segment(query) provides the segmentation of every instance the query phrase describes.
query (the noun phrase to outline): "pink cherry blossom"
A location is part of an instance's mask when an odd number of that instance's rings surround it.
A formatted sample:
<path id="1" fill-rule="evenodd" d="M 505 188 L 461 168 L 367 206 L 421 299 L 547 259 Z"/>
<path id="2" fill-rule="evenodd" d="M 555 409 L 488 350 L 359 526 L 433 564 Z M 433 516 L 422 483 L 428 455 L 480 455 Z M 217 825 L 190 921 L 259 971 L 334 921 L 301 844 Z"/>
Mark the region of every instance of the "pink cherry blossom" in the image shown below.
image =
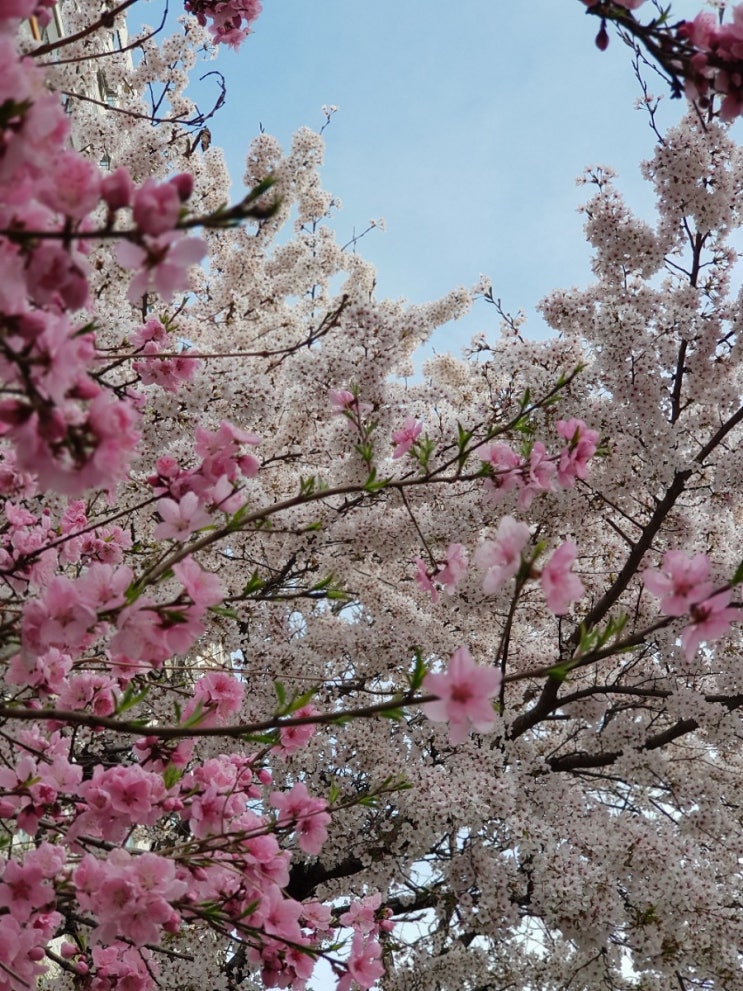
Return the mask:
<path id="1" fill-rule="evenodd" d="M 449 722 L 449 741 L 454 745 L 463 742 L 472 730 L 482 733 L 489 732 L 497 725 L 497 717 L 490 702 L 499 692 L 502 680 L 501 672 L 497 668 L 477 666 L 467 648 L 462 646 L 454 652 L 444 673 L 427 673 L 422 684 L 422 690 L 437 696 L 437 701 L 425 703 L 422 708 L 427 717 L 436 722 Z"/>
<path id="2" fill-rule="evenodd" d="M 348 962 L 348 971 L 338 982 L 336 991 L 349 991 L 354 981 L 363 989 L 369 989 L 384 973 L 384 966 L 381 961 L 382 952 L 381 947 L 377 940 L 372 938 L 365 939 L 361 932 L 356 932 L 353 937 L 351 951 Z"/>
<path id="3" fill-rule="evenodd" d="M 521 565 L 521 555 L 530 538 L 529 526 L 505 515 L 499 524 L 495 540 L 484 540 L 475 553 L 475 564 L 485 572 L 483 587 L 485 594 L 496 594 L 508 580 L 516 575 Z"/>
<path id="4" fill-rule="evenodd" d="M 201 471 L 208 480 L 217 482 L 223 477 L 233 482 L 241 475 L 247 478 L 253 478 L 259 469 L 259 461 L 253 456 L 242 451 L 244 445 L 254 446 L 261 443 L 261 438 L 255 433 L 238 428 L 227 420 L 223 420 L 216 431 L 210 431 L 198 426 L 195 431 L 195 452 L 202 458 Z"/>
<path id="5" fill-rule="evenodd" d="M 597 431 L 589 429 L 581 419 L 559 420 L 557 426 L 557 431 L 568 443 L 561 453 L 557 471 L 558 480 L 561 485 L 567 487 L 572 487 L 577 479 L 585 479 L 587 475 L 587 464 L 596 452 L 600 436 Z"/>
<path id="6" fill-rule="evenodd" d="M 350 927 L 365 935 L 372 933 L 376 934 L 379 928 L 377 914 L 381 906 L 382 897 L 381 893 L 377 892 L 372 895 L 364 897 L 351 903 L 349 910 L 341 915 L 339 920 L 342 925 Z"/>
<path id="7" fill-rule="evenodd" d="M 319 854 L 327 837 L 327 827 L 330 822 L 330 816 L 326 813 L 327 802 L 323 799 L 310 796 L 304 783 L 299 782 L 287 793 L 275 791 L 271 793 L 271 804 L 279 811 L 278 826 L 293 826 L 300 849 L 307 853 Z"/>
<path id="8" fill-rule="evenodd" d="M 439 590 L 437 586 L 442 586 L 447 595 L 453 595 L 458 584 L 467 573 L 467 554 L 466 549 L 462 544 L 453 543 L 448 546 L 445 561 L 437 563 L 435 569 L 431 572 L 427 571 L 426 564 L 421 557 L 414 561 L 416 571 L 415 579 L 420 588 L 431 595 L 432 604 L 437 604 L 439 597 Z"/>
<path id="9" fill-rule="evenodd" d="M 220 724 L 239 713 L 243 702 L 245 686 L 233 675 L 225 671 L 211 671 L 199 678 L 194 688 L 194 698 L 197 703 L 201 703 L 204 709 L 214 716 L 216 723 Z M 184 712 L 184 718 L 189 715 L 188 708 Z"/>
<path id="10" fill-rule="evenodd" d="M 400 430 L 393 432 L 392 437 L 394 448 L 392 455 L 393 459 L 398 459 L 408 453 L 422 432 L 423 428 L 423 423 L 411 417 L 408 417 Z"/>
<path id="11" fill-rule="evenodd" d="M 702 643 L 717 640 L 728 631 L 732 623 L 739 619 L 740 613 L 738 609 L 729 606 L 732 590 L 725 590 L 702 601 L 692 604 L 690 610 L 690 616 L 692 623 L 681 632 L 681 644 L 688 659 L 693 658 Z"/>
<path id="12" fill-rule="evenodd" d="M 331 406 L 331 415 L 336 416 L 341 415 L 360 428 L 360 418 L 372 411 L 373 405 L 367 402 L 361 402 L 356 394 L 346 389 L 335 390 L 331 389 L 328 394 Z"/>
<path id="13" fill-rule="evenodd" d="M 426 563 L 423 559 L 419 557 L 413 562 L 415 566 L 415 580 L 419 588 L 423 591 L 430 594 L 431 601 L 434 605 L 438 602 L 440 595 L 439 591 L 432 579 L 432 575 L 427 568 Z"/>
<path id="14" fill-rule="evenodd" d="M 124 991 L 153 991 L 157 986 L 156 980 L 159 970 L 156 961 L 149 951 L 115 940 L 110 946 L 93 946 L 91 952 L 92 959 L 98 976 L 92 986 L 97 991 L 108 991 L 115 988 Z"/>
<path id="15" fill-rule="evenodd" d="M 188 268 L 202 260 L 207 253 L 207 247 L 203 239 L 186 236 L 180 232 L 175 231 L 154 237 L 148 236 L 143 237 L 141 246 L 131 241 L 120 241 L 117 250 L 118 260 L 124 268 L 138 270 L 131 282 L 127 295 L 130 302 L 136 306 L 144 293 L 157 292 L 166 303 L 171 302 L 175 291 L 189 289 Z"/>
<path id="16" fill-rule="evenodd" d="M 104 176 L 101 181 L 101 196 L 111 211 L 115 211 L 130 205 L 135 187 L 127 168 L 121 165 L 110 173 Z"/>
<path id="17" fill-rule="evenodd" d="M 5 866 L 0 885 L 0 908 L 6 908 L 14 919 L 23 924 L 28 921 L 35 910 L 54 903 L 55 899 L 55 892 L 40 866 L 29 862 L 29 858 L 22 864 L 10 859 Z"/>
<path id="18" fill-rule="evenodd" d="M 156 237 L 174 229 L 178 219 L 181 206 L 181 199 L 174 184 L 168 182 L 162 183 L 149 177 L 138 190 L 134 191 L 132 211 L 134 221 L 142 233 Z"/>
<path id="19" fill-rule="evenodd" d="M 447 549 L 445 562 L 440 566 L 435 578 L 438 584 L 442 585 L 447 595 L 453 595 L 458 584 L 467 573 L 467 555 L 466 548 L 461 543 L 450 543 Z"/>
<path id="20" fill-rule="evenodd" d="M 545 447 L 541 442 L 537 441 L 533 444 L 528 464 L 524 466 L 524 485 L 519 494 L 518 504 L 520 509 L 525 510 L 530 507 L 535 495 L 541 492 L 551 491 L 557 470 L 553 458 L 549 456 Z"/>
<path id="21" fill-rule="evenodd" d="M 100 170 L 94 163 L 72 150 L 62 151 L 55 159 L 51 172 L 40 184 L 39 199 L 53 210 L 75 220 L 80 220 L 95 209 L 99 201 L 101 190 L 101 179 Z"/>
<path id="22" fill-rule="evenodd" d="M 200 505 L 198 496 L 193 492 L 186 492 L 179 502 L 169 498 L 160 499 L 157 504 L 157 510 L 162 520 L 155 528 L 153 536 L 157 540 L 171 539 L 183 542 L 187 540 L 193 532 L 207 525 L 210 521 L 210 517 Z"/>
<path id="23" fill-rule="evenodd" d="M 481 449 L 480 455 L 485 465 L 491 469 L 491 474 L 485 481 L 484 488 L 486 500 L 494 504 L 499 503 L 505 494 L 512 490 L 520 488 L 524 484 L 521 471 L 522 459 L 507 443 L 500 441 Z"/>
<path id="24" fill-rule="evenodd" d="M 269 885 L 262 894 L 261 901 L 257 914 L 260 921 L 266 932 L 279 938 L 295 942 L 301 942 L 302 936 L 298 920 L 302 912 L 302 906 L 294 900 L 285 896 L 276 885 Z"/>
<path id="25" fill-rule="evenodd" d="M 281 727 L 279 735 L 280 741 L 280 752 L 287 756 L 294 754 L 305 746 L 316 732 L 317 726 L 311 723 Z M 311 704 L 302 707 L 292 714 L 295 717 L 306 717 L 316 715 L 319 711 Z"/>
<path id="26" fill-rule="evenodd" d="M 570 603 L 582 597 L 585 591 L 583 584 L 579 578 L 572 573 L 571 569 L 576 559 L 578 549 L 576 544 L 572 541 L 566 541 L 554 551 L 541 573 L 540 582 L 547 601 L 548 608 L 557 615 L 562 615 L 568 611 Z"/>
<path id="27" fill-rule="evenodd" d="M 224 589 L 217 575 L 204 570 L 190 555 L 173 566 L 173 571 L 198 610 L 202 611 L 221 602 L 224 596 Z"/>
<path id="28" fill-rule="evenodd" d="M 218 43 L 227 44 L 237 49 L 250 32 L 250 26 L 258 17 L 262 9 L 260 0 L 186 0 L 185 5 L 186 10 L 194 14 L 202 25 L 208 25 L 214 41 Z"/>
<path id="29" fill-rule="evenodd" d="M 669 616 L 681 616 L 688 612 L 691 606 L 708 598 L 714 587 L 709 579 L 710 563 L 706 555 L 699 553 L 692 557 L 684 552 L 675 550 L 665 552 L 662 561 L 663 571 L 648 569 L 643 574 L 643 580 L 646 588 L 652 594 L 661 598 L 660 607 L 662 613 Z"/>
<path id="30" fill-rule="evenodd" d="M 332 409 L 332 413 L 337 415 L 342 414 L 353 407 L 357 401 L 352 391 L 346 390 L 333 390 L 331 389 L 328 394 Z"/>

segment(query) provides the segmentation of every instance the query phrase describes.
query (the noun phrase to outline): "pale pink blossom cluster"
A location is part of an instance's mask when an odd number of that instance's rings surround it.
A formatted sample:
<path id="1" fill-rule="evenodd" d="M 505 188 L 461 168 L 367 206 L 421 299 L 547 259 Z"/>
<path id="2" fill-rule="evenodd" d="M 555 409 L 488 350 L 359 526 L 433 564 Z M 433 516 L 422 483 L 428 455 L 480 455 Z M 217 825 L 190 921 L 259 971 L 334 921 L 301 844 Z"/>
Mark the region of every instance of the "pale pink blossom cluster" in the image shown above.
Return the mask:
<path id="1" fill-rule="evenodd" d="M 687 657 L 692 658 L 698 651 L 702 643 L 708 643 L 718 639 L 728 632 L 733 622 L 739 618 L 739 609 L 731 605 L 732 589 L 726 588 L 714 594 L 714 585 L 710 578 L 710 561 L 705 554 L 688 555 L 684 552 L 672 550 L 665 553 L 662 560 L 662 570 L 648 569 L 642 574 L 645 588 L 660 599 L 660 611 L 670 617 L 688 616 L 691 622 L 681 631 L 681 643 Z"/>
<path id="2" fill-rule="evenodd" d="M 463 544 L 451 543 L 447 549 L 445 560 L 435 563 L 433 570 L 427 570 L 425 561 L 421 558 L 417 558 L 414 563 L 416 570 L 416 581 L 419 587 L 430 594 L 432 603 L 436 604 L 439 599 L 439 590 L 438 586 L 442 587 L 447 595 L 453 595 L 457 586 L 467 572 L 467 551 Z"/>
<path id="3" fill-rule="evenodd" d="M 260 0 L 185 0 L 185 9 L 195 15 L 200 24 L 208 26 L 215 42 L 227 44 L 236 49 L 240 46 L 250 32 L 252 24 L 262 11 Z"/>
<path id="4" fill-rule="evenodd" d="M 686 444 L 725 513 L 740 466 L 732 439 L 717 466 L 699 437 L 739 405 L 738 372 L 709 398 L 733 361 L 715 309 L 694 310 L 700 292 L 684 293 L 656 329 L 651 290 L 603 285 L 595 297 L 551 306 L 563 336 L 530 363 L 506 349 L 470 369 L 444 358 L 408 406 L 391 356 L 459 309 L 461 296 L 425 311 L 372 302 L 370 273 L 316 230 L 327 206 L 310 164 L 318 143 L 301 134 L 291 168 L 262 134 L 248 164 L 262 176 L 274 171 L 302 218 L 296 240 L 275 250 L 269 221 L 246 238 L 222 229 L 213 238 L 208 290 L 182 302 L 202 341 L 230 334 L 231 369 L 220 354 L 182 352 L 177 317 L 152 307 L 189 288 L 188 268 L 206 249 L 184 233 L 194 181 L 176 168 L 195 166 L 201 202 L 219 203 L 192 142 L 164 153 L 160 178 L 147 177 L 148 141 L 109 175 L 69 146 L 69 124 L 40 71 L 15 54 L 17 18 L 44 15 L 49 4 L 12 0 L 0 12 L 0 299 L 2 315 L 0 430 L 0 599 L 3 634 L 0 754 L 0 991 L 22 991 L 43 976 L 49 959 L 82 991 L 147 991 L 251 982 L 305 991 L 319 956 L 328 959 L 341 991 L 372 988 L 394 958 L 415 962 L 419 986 L 484 986 L 493 974 L 487 946 L 514 938 L 527 977 L 503 955 L 507 984 L 596 987 L 630 958 L 610 951 L 630 947 L 644 976 L 688 952 L 693 979 L 705 981 L 710 956 L 739 945 L 733 936 L 695 939 L 674 895 L 710 861 L 715 829 L 724 838 L 693 904 L 698 928 L 729 918 L 730 889 L 713 890 L 739 867 L 718 818 L 737 808 L 736 651 L 719 652 L 728 727 L 717 733 L 719 685 L 681 676 L 648 635 L 686 616 L 679 636 L 690 669 L 699 649 L 727 633 L 738 614 L 730 589 L 713 585 L 709 557 L 670 550 L 643 578 L 665 617 L 650 626 L 636 568 L 623 586 L 626 545 L 665 547 L 664 504 L 677 531 L 699 532 L 698 493 L 666 458 Z M 524 422 L 512 385 L 523 373 L 548 418 L 556 381 L 590 327 L 596 335 L 585 350 L 596 377 L 572 395 L 587 419 L 621 440 L 637 492 L 603 466 L 588 478 L 600 436 L 581 419 L 558 420 L 555 448 L 501 424 Z M 692 724 L 703 729 L 680 759 L 685 770 L 701 752 L 704 779 L 724 781 L 720 802 L 687 788 L 676 815 L 656 815 L 658 793 L 669 808 L 683 775 L 664 766 L 664 741 Z M 190 9 L 220 43 L 239 44 L 259 10 L 257 2 L 192 2 Z M 629 777 L 630 812 L 600 785 L 580 786 L 586 768 L 617 777 L 653 753 L 650 814 L 642 816 L 642 784 Z M 610 639 L 626 618 L 602 613 L 603 631 L 567 614 L 585 595 L 592 613 L 608 601 L 638 616 L 627 640 Z M 521 937 L 526 911 L 559 948 L 552 973 Z M 406 910 L 433 935 L 423 953 L 387 939 Z M 675 179 L 685 202 L 741 172 L 730 155 L 714 180 Z M 338 304 L 317 324 L 340 255 L 350 274 Z M 685 334 L 665 376 L 656 374 L 655 331 L 663 354 L 674 334 Z M 377 461 L 370 412 L 396 416 Z M 126 289 L 108 288 L 116 258 L 136 273 Z M 492 506 L 510 498 L 528 521 L 504 514 L 491 530 Z M 434 384 L 440 442 L 423 433 Z M 639 327 L 629 350 L 617 328 L 617 311 Z M 398 722 L 353 720 L 355 701 Z M 616 230 L 596 221 L 591 234 L 616 248 Z M 722 253 L 702 269 L 709 300 Z M 437 603 L 443 590 L 451 609 L 421 608 L 419 589 Z M 666 839 L 683 817 L 684 832 L 671 857 Z M 412 710 L 424 697 L 423 714 L 447 727 L 439 734 Z M 358 369 L 363 386 L 327 391 L 327 382 L 352 382 Z M 737 58 L 737 14 L 724 49 Z M 694 817 L 704 821 L 699 855 L 694 852 Z M 137 71 L 159 57 L 153 41 Z M 700 19 L 698 46 L 713 44 Z M 98 238 L 119 248 L 87 249 Z"/>
<path id="5" fill-rule="evenodd" d="M 743 3 L 731 8 L 732 20 L 723 22 L 715 14 L 701 12 L 691 21 L 683 21 L 678 30 L 678 37 L 692 45 L 695 51 L 690 60 L 691 73 L 686 80 L 686 93 L 689 98 L 707 104 L 712 94 L 718 94 L 722 97 L 720 116 L 722 120 L 731 121 L 743 113 Z"/>
<path id="6" fill-rule="evenodd" d="M 571 571 L 579 552 L 574 541 L 565 541 L 553 553 L 540 572 L 534 572 L 536 553 L 529 558 L 525 557 L 525 551 L 530 542 L 531 536 L 528 525 L 506 515 L 499 524 L 495 539 L 486 539 L 476 549 L 475 562 L 484 573 L 483 590 L 488 595 L 496 594 L 511 579 L 521 574 L 523 580 L 538 576 L 549 610 L 558 616 L 567 612 L 571 603 L 581 598 L 585 591 L 582 581 Z"/>
<path id="7" fill-rule="evenodd" d="M 729 6 L 733 18 L 726 21 L 716 13 L 700 12 L 691 20 L 682 20 L 670 26 L 670 18 L 656 18 L 644 25 L 632 19 L 633 32 L 647 47 L 651 54 L 669 74 L 673 81 L 674 95 L 680 95 L 682 86 L 688 98 L 704 109 L 709 108 L 715 95 L 721 97 L 719 116 L 722 121 L 732 122 L 743 113 L 743 4 Z M 608 46 L 609 36 L 606 27 L 607 19 L 626 24 L 626 16 L 614 8 L 633 11 L 641 7 L 645 0 L 614 0 L 613 4 L 601 0 L 581 0 L 588 9 L 603 19 L 595 42 L 602 51 Z M 721 4 L 722 10 L 729 5 Z"/>
<path id="8" fill-rule="evenodd" d="M 156 385 L 168 392 L 176 393 L 183 383 L 192 380 L 200 364 L 198 358 L 183 354 L 171 355 L 178 347 L 174 334 L 167 329 L 158 318 L 150 318 L 145 325 L 129 336 L 129 341 L 135 346 L 140 357 L 132 363 L 133 370 L 137 372 L 143 385 Z M 163 352 L 172 352 L 168 357 L 157 357 Z"/>
<path id="9" fill-rule="evenodd" d="M 509 492 L 517 492 L 519 508 L 528 509 L 537 493 L 548 493 L 559 487 L 572 488 L 577 480 L 586 480 L 589 463 L 597 451 L 599 434 L 579 419 L 557 421 L 557 432 L 567 442 L 557 455 L 548 455 L 545 446 L 537 440 L 532 444 L 528 457 L 522 457 L 502 440 L 486 446 L 478 452 L 488 472 L 485 484 L 486 497 L 489 502 L 500 503 Z M 482 589 L 488 595 L 494 595 L 511 579 L 517 576 L 525 562 L 524 553 L 531 537 L 528 525 L 506 514 L 500 521 L 495 539 L 485 539 L 475 548 L 474 561 L 484 573 Z M 584 593 L 584 586 L 572 569 L 579 549 L 573 541 L 566 541 L 557 548 L 540 572 L 534 570 L 534 554 L 521 578 L 538 577 L 549 609 L 557 615 L 563 615 Z M 436 561 L 430 570 L 422 558 L 415 559 L 415 578 L 419 587 L 430 594 L 432 603 L 438 603 L 440 587 L 451 597 L 467 573 L 468 559 L 466 548 L 459 542 L 448 546 L 445 561 Z M 393 434 L 393 440 L 409 449 L 423 426 L 411 419 L 402 434 Z M 412 436 L 412 423 L 418 433 Z"/>
<path id="10" fill-rule="evenodd" d="M 541 441 L 534 441 L 527 457 L 522 457 L 507 443 L 499 441 L 485 447 L 481 452 L 481 456 L 490 473 L 485 483 L 486 497 L 494 503 L 499 503 L 508 492 L 517 492 L 519 509 L 529 509 L 535 496 L 540 493 L 553 491 L 557 487 L 572 488 L 577 480 L 583 480 L 587 477 L 588 464 L 596 452 L 600 438 L 598 432 L 589 428 L 581 419 L 559 420 L 556 426 L 557 432 L 566 443 L 558 454 L 550 455 Z"/>

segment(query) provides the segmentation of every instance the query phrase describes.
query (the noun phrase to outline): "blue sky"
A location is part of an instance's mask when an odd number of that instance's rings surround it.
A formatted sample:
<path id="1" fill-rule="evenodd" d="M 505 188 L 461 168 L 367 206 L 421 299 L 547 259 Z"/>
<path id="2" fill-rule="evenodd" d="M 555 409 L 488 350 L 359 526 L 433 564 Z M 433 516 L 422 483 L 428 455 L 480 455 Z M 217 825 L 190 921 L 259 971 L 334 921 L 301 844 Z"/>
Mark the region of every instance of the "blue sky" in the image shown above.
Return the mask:
<path id="1" fill-rule="evenodd" d="M 525 309 L 533 334 L 542 329 L 533 307 L 548 291 L 590 281 L 590 261 L 577 208 L 585 194 L 574 183 L 586 165 L 605 164 L 614 167 L 631 204 L 652 217 L 652 195 L 639 178 L 639 161 L 651 154 L 654 140 L 645 115 L 633 106 L 640 92 L 632 70 L 629 51 L 614 35 L 605 54 L 592 43 L 599 24 L 576 0 L 463 0 L 457 5 L 441 0 L 266 0 L 253 34 L 239 52 L 222 51 L 216 63 L 227 79 L 227 106 L 210 124 L 214 142 L 225 147 L 237 197 L 247 144 L 261 125 L 287 144 L 298 126 L 321 127 L 323 103 L 340 107 L 328 130 L 324 185 L 343 202 L 334 224 L 343 242 L 374 218 L 384 217 L 387 232 L 373 231 L 358 247 L 378 268 L 378 294 L 419 302 L 438 297 L 457 284 L 473 285 L 484 272 L 509 310 Z M 458 350 L 477 331 L 493 332 L 498 322 L 494 309 L 481 302 L 457 329 L 447 328 L 436 340 L 437 349 Z M 670 101 L 660 80 L 650 78 L 651 91 L 665 95 L 661 120 L 670 124 L 683 113 L 683 101 Z M 702 1 L 678 0 L 672 5 L 676 16 L 694 16 Z"/>

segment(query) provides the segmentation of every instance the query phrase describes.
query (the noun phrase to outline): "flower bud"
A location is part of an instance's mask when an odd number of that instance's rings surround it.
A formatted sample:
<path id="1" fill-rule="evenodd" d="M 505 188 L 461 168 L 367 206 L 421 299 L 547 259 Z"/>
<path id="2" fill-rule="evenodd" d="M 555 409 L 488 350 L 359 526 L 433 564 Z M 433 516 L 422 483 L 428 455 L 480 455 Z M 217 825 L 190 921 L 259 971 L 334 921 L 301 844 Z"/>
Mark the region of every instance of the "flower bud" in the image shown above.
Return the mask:
<path id="1" fill-rule="evenodd" d="M 101 185 L 101 194 L 109 209 L 114 211 L 130 205 L 134 188 L 134 184 L 126 167 L 121 166 L 109 175 L 103 178 Z"/>
<path id="2" fill-rule="evenodd" d="M 175 188 L 181 202 L 187 201 L 190 197 L 193 191 L 193 176 L 188 173 L 181 173 L 171 178 L 170 182 Z"/>

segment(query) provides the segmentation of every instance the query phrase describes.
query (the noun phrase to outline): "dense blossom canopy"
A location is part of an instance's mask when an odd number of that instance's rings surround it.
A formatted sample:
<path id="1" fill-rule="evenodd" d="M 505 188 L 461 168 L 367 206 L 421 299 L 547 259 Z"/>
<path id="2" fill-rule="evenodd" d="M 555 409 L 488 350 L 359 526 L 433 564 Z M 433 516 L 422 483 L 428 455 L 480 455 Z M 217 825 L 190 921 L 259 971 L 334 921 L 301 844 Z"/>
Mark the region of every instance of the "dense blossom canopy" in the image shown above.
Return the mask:
<path id="1" fill-rule="evenodd" d="M 144 30 L 121 50 L 111 42 L 129 3 L 101 16 L 97 2 L 65 3 L 63 39 L 38 40 L 53 4 L 14 0 L 0 7 L 0 500 L 0 665 L 0 991 L 152 991 L 309 986 L 316 967 L 333 974 L 338 991 L 524 988 L 740 991 L 743 977 L 741 566 L 741 299 L 731 289 L 743 180 L 743 155 L 725 123 L 738 113 L 740 7 L 728 23 L 637 21 L 642 3 L 593 0 L 587 12 L 617 23 L 648 48 L 670 37 L 659 63 L 699 101 L 643 166 L 658 199 L 654 228 L 629 212 L 605 167 L 587 172 L 586 234 L 594 250 L 594 283 L 546 298 L 541 308 L 555 335 L 545 342 L 524 341 L 509 318 L 493 341 L 478 337 L 464 356 L 434 355 L 415 379 L 410 358 L 435 329 L 493 292 L 483 283 L 422 307 L 375 298 L 373 269 L 334 241 L 330 197 L 321 185 L 322 138 L 300 129 L 288 152 L 263 132 L 248 148 L 244 199 L 228 208 L 226 166 L 184 90 L 199 53 L 243 42 L 261 6 L 252 0 L 193 0 L 171 37 Z"/>

